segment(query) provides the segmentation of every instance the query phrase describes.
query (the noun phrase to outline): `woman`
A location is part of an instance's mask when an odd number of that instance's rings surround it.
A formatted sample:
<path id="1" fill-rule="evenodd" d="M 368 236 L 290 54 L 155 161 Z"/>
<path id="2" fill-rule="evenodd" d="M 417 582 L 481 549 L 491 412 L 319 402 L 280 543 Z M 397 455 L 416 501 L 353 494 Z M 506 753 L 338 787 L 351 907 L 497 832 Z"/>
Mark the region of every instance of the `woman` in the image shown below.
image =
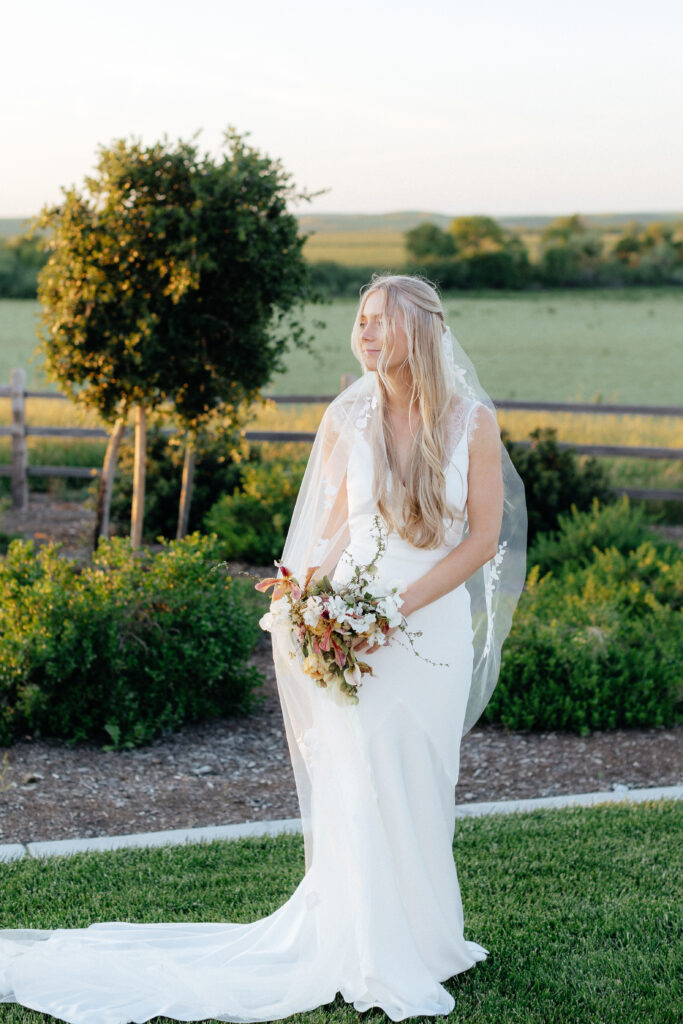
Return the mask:
<path id="1" fill-rule="evenodd" d="M 362 684 L 357 705 L 337 700 L 304 674 L 286 621 L 271 615 L 274 657 L 283 713 L 301 808 L 307 873 L 289 900 L 268 917 L 251 923 L 153 924 L 102 922 L 85 929 L 0 932 L 0 1000 L 18 1002 L 76 1024 L 129 1024 L 161 1014 L 180 1020 L 268 1021 L 315 1008 L 341 996 L 359 1011 L 378 1006 L 393 1020 L 450 1013 L 455 1001 L 441 983 L 486 957 L 487 949 L 465 938 L 461 899 L 452 852 L 460 739 L 481 713 L 497 678 L 500 652 L 524 578 L 526 523 L 522 486 L 501 443 L 492 407 L 466 357 L 445 327 L 443 309 L 434 288 L 417 277 L 375 277 L 362 296 L 351 342 L 365 373 L 326 410 L 309 459 L 283 553 L 282 564 L 300 580 L 311 570 L 342 584 L 358 565 L 376 561 L 378 577 L 389 586 L 399 584 L 407 626 L 416 637 L 414 650 L 395 629 L 382 647 L 359 644 L 374 672 Z"/>

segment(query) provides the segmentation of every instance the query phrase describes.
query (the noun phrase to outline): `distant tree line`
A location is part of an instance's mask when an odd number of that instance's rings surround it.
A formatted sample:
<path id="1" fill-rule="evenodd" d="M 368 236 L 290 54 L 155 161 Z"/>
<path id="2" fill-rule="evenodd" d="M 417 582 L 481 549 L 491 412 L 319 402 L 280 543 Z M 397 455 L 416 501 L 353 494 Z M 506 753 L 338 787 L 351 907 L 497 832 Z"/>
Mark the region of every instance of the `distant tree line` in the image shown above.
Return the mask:
<path id="1" fill-rule="evenodd" d="M 554 219 L 540 234 L 538 251 L 533 261 L 521 236 L 504 228 L 491 218 L 483 216 L 467 216 L 454 219 L 447 230 L 427 221 L 405 233 L 408 261 L 401 267 L 391 268 L 397 272 L 423 273 L 445 290 L 486 289 L 520 289 L 550 287 L 619 287 L 629 285 L 682 285 L 683 279 L 683 224 L 653 222 L 644 226 L 635 221 L 627 224 L 613 246 L 608 249 L 604 234 L 590 227 L 579 214 Z M 328 261 L 312 264 L 313 278 L 318 287 L 332 295 L 357 295 L 360 287 L 377 267 L 354 267 Z"/>
<path id="2" fill-rule="evenodd" d="M 485 216 L 456 217 L 446 230 L 428 221 L 404 233 L 408 260 L 394 272 L 424 273 L 444 290 L 532 288 L 683 284 L 683 223 L 652 222 L 644 226 L 635 220 L 626 225 L 612 247 L 608 247 L 603 232 L 590 227 L 580 214 L 555 218 L 540 234 L 538 251 L 533 260 L 521 236 Z M 0 241 L 0 297 L 36 298 L 37 274 L 47 258 L 38 239 L 20 236 Z M 351 266 L 331 261 L 311 263 L 312 283 L 331 296 L 357 295 L 360 288 L 379 267 Z"/>
<path id="3" fill-rule="evenodd" d="M 39 238 L 29 238 L 22 235 L 0 240 L 0 298 L 36 298 L 38 273 L 47 260 L 47 255 L 43 250 Z"/>

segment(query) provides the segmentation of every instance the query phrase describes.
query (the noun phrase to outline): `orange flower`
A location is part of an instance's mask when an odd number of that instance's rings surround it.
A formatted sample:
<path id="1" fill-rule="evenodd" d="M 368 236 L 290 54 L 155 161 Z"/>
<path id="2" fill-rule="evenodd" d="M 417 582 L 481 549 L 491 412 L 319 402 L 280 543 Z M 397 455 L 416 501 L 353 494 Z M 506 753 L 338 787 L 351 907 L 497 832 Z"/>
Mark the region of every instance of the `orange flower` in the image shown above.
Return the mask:
<path id="1" fill-rule="evenodd" d="M 276 577 L 264 578 L 255 584 L 255 589 L 261 592 L 266 592 L 271 586 L 274 587 L 272 599 L 277 600 L 290 593 L 294 601 L 298 600 L 301 596 L 301 588 L 292 576 L 291 571 L 281 564 L 279 567 L 281 575 Z"/>

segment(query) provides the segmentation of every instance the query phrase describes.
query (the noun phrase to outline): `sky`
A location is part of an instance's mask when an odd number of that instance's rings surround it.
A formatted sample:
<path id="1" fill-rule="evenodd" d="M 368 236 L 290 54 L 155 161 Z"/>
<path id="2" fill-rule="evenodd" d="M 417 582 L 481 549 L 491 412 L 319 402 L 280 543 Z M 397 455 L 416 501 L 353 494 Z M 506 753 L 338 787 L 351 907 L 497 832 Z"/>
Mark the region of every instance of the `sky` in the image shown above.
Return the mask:
<path id="1" fill-rule="evenodd" d="M 219 157 L 226 127 L 249 133 L 248 143 L 281 162 L 299 188 L 325 193 L 295 208 L 300 213 L 424 210 L 449 214 L 513 215 L 683 210 L 683 4 L 678 0 L 577 0 L 571 5 L 542 0 L 395 0 L 391 3 L 355 0 L 329 5 L 322 0 L 157 0 L 120 0 L 106 5 L 87 0 L 36 0 L 8 5 L 3 13 L 3 43 L 0 67 L 0 217 L 33 216 L 43 205 L 60 201 L 62 187 L 80 187 L 95 165 L 98 148 L 120 138 L 188 140 L 196 133 L 199 150 Z"/>

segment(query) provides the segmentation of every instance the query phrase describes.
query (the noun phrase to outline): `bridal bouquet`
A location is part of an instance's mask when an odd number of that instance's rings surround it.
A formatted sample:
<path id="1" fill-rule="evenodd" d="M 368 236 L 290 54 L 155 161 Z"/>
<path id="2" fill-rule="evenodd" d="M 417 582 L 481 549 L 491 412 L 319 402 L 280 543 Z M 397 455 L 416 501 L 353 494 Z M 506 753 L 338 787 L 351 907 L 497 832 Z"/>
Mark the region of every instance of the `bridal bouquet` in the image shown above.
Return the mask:
<path id="1" fill-rule="evenodd" d="M 374 674 L 371 666 L 358 658 L 355 648 L 363 640 L 380 646 L 390 642 L 386 635 L 393 626 L 406 633 L 411 640 L 421 632 L 409 633 L 405 619 L 399 610 L 402 600 L 398 593 L 406 587 L 400 580 L 386 586 L 376 578 L 376 560 L 385 547 L 378 532 L 378 547 L 374 559 L 367 565 L 353 564 L 353 574 L 346 583 L 331 582 L 327 576 L 312 585 L 313 569 L 309 570 L 303 586 L 282 563 L 276 562 L 280 575 L 261 580 L 254 586 L 263 593 L 273 586 L 271 610 L 259 620 L 261 627 L 269 632 L 282 625 L 290 629 L 301 657 L 303 670 L 320 687 L 336 686 L 351 703 L 358 704 L 358 689 L 365 674 Z"/>

